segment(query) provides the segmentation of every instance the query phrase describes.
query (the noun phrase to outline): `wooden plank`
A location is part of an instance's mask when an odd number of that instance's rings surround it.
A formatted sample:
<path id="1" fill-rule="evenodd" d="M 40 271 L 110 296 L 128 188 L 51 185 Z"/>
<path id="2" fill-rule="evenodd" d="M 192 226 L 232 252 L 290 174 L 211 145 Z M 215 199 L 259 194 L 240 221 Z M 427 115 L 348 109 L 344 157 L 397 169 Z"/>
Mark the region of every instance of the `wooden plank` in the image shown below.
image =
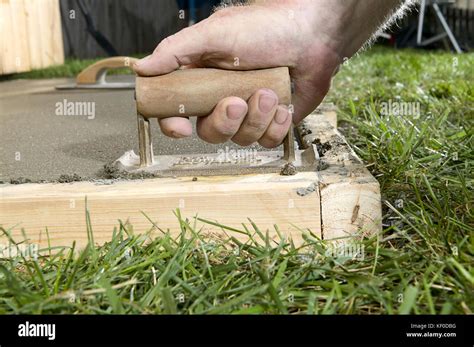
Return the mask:
<path id="1" fill-rule="evenodd" d="M 51 32 L 50 28 L 52 16 L 50 6 L 51 2 L 49 0 L 40 3 L 36 0 L 36 9 L 39 20 L 39 26 L 37 29 L 40 35 L 36 38 L 41 40 L 41 65 L 45 67 L 48 66 L 53 65 L 54 61 L 52 55 L 52 47 Z"/>
<path id="2" fill-rule="evenodd" d="M 0 186 L 0 225 L 11 232 L 15 240 L 22 240 L 21 231 L 23 227 L 30 242 L 45 247 L 47 243 L 45 230 L 47 226 L 52 246 L 68 246 L 74 239 L 81 248 L 87 243 L 85 212 L 85 202 L 86 196 L 96 243 L 101 244 L 110 240 L 114 227 L 119 226 L 119 220 L 132 225 L 136 233 L 143 233 L 155 227 L 143 214 L 149 216 L 160 229 L 169 231 L 175 236 L 181 230 L 174 212 L 178 207 L 184 217 L 191 219 L 195 216 L 214 221 L 233 228 L 242 229 L 241 223 L 250 218 L 264 231 L 269 231 L 271 237 L 276 237 L 275 224 L 283 234 L 293 238 L 297 244 L 302 243 L 302 232 L 308 229 L 321 238 L 330 239 L 352 236 L 359 238 L 381 231 L 381 201 L 379 185 L 334 126 L 336 119 L 331 115 L 325 116 L 324 112 L 334 112 L 334 110 L 320 109 L 307 118 L 298 129 L 304 146 L 316 145 L 320 162 L 319 170 L 315 172 L 302 172 L 292 176 L 281 176 L 277 174 L 243 175 L 217 177 L 181 178 L 164 178 L 134 181 L 121 181 L 108 185 L 101 185 L 91 182 L 80 182 L 68 184 L 32 184 Z M 216 226 L 198 222 L 197 227 L 208 233 L 231 234 L 245 241 L 241 234 L 224 231 Z M 0 237 L 0 242 L 5 242 L 5 238 Z"/>
<path id="3" fill-rule="evenodd" d="M 348 144 L 345 139 L 329 121 L 323 121 L 321 116 L 316 113 L 307 117 L 299 128 L 303 141 L 306 146 L 313 144 L 317 146 L 321 163 L 319 173 L 319 190 L 321 201 L 322 235 L 324 239 L 331 239 L 353 237 L 364 237 L 381 231 L 382 225 L 381 199 L 379 183 L 369 172 Z"/>
<path id="4" fill-rule="evenodd" d="M 11 24 L 11 18 L 9 14 L 9 4 L 4 0 L 0 0 L 0 49 L 2 53 L 0 55 L 0 74 L 4 74 L 7 73 L 8 69 L 10 55 L 9 52 L 10 47 L 7 41 L 10 36 L 11 38 L 11 30 L 10 32 Z"/>
<path id="5" fill-rule="evenodd" d="M 172 234 L 180 233 L 180 226 L 173 211 L 179 207 L 183 216 L 191 219 L 195 215 L 243 230 L 241 224 L 250 218 L 264 231 L 268 230 L 272 238 L 277 236 L 273 225 L 277 225 L 282 233 L 292 237 L 297 242 L 301 242 L 302 230 L 309 229 L 320 237 L 320 199 L 317 191 L 303 196 L 299 195 L 298 191 L 312 185 L 317 179 L 317 172 L 308 172 L 290 176 L 281 176 L 277 174 L 270 174 L 201 178 L 195 181 L 191 178 L 163 178 L 140 181 L 123 181 L 108 185 L 99 185 L 89 182 L 80 182 L 69 184 L 27 184 L 14 186 L 8 185 L 0 188 L 0 223 L 6 230 L 11 229 L 11 233 L 15 240 L 19 241 L 23 240 L 20 229 L 24 228 L 29 241 L 42 247 L 47 245 L 45 229 L 47 226 L 52 246 L 71 245 L 74 239 L 81 248 L 87 243 L 85 215 L 85 197 L 90 212 L 95 241 L 100 244 L 110 240 L 114 228 L 119 225 L 119 219 L 132 225 L 136 233 L 142 233 L 154 227 L 141 212 L 146 213 L 162 230 L 170 230 Z M 221 228 L 199 222 L 196 226 L 205 232 L 224 234 Z M 244 240 L 240 233 L 226 232 Z M 5 238 L 0 238 L 0 242 L 5 242 Z"/>
<path id="6" fill-rule="evenodd" d="M 2 0 L 0 3 L 0 47 L 2 50 L 0 57 L 0 74 L 5 74 L 29 71 L 32 69 L 41 68 L 64 63 L 64 57 L 60 15 L 59 12 L 59 0 Z"/>
<path id="7" fill-rule="evenodd" d="M 42 49 L 42 37 L 38 36 L 38 32 L 40 25 L 40 18 L 38 15 L 38 8 L 40 5 L 40 1 L 34 1 L 29 4 L 29 6 L 25 6 L 26 20 L 27 39 L 28 47 L 28 52 L 30 60 L 30 65 L 31 69 L 39 69 L 43 67 L 41 56 Z"/>
<path id="8" fill-rule="evenodd" d="M 5 73 L 21 72 L 30 70 L 30 65 L 28 49 L 26 26 L 26 19 L 25 4 L 23 0 L 10 0 L 6 2 L 2 1 L 1 30 L 3 34 L 3 49 L 2 53 L 3 57 L 2 64 L 2 74 Z"/>
<path id="9" fill-rule="evenodd" d="M 332 103 L 323 103 L 308 117 L 306 119 L 307 125 L 309 121 L 312 123 L 311 127 L 318 127 L 321 123 L 325 122 L 329 123 L 332 128 L 337 128 L 337 107 Z"/>
<path id="10" fill-rule="evenodd" d="M 61 22 L 60 11 L 59 0 L 49 0 L 50 18 L 49 24 L 51 41 L 51 49 L 52 65 L 59 65 L 64 64 L 64 50 L 62 32 L 62 26 Z"/>

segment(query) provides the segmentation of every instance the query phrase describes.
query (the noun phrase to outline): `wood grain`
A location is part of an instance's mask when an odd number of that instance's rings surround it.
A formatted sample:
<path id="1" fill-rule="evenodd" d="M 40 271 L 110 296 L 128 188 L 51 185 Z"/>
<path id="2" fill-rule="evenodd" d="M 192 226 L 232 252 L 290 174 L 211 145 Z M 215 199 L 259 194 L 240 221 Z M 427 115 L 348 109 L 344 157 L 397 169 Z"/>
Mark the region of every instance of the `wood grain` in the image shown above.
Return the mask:
<path id="1" fill-rule="evenodd" d="M 219 101 L 226 97 L 235 96 L 248 100 L 255 91 L 262 88 L 272 89 L 279 97 L 279 103 L 287 105 L 291 103 L 291 84 L 288 67 L 284 67 L 249 71 L 235 71 L 207 68 L 178 70 L 163 76 L 147 77 L 136 77 L 136 96 L 138 112 L 148 118 L 163 118 L 175 116 L 205 116 L 210 114 Z"/>
<path id="2" fill-rule="evenodd" d="M 0 74 L 17 73 L 64 63 L 64 56 L 61 26 L 61 21 L 59 11 L 59 0 L 2 0 L 0 3 L 0 47 L 3 51 L 0 55 Z"/>
<path id="3" fill-rule="evenodd" d="M 110 241 L 114 228 L 119 227 L 119 220 L 126 224 L 133 225 L 133 231 L 138 234 L 152 230 L 156 236 L 160 232 L 155 226 L 174 235 L 180 234 L 180 226 L 173 212 L 179 207 L 183 216 L 191 220 L 196 216 L 242 230 L 241 224 L 251 218 L 263 232 L 268 230 L 271 237 L 276 237 L 275 224 L 283 234 L 293 238 L 296 244 L 301 244 L 304 230 L 310 230 L 316 235 L 327 240 L 348 237 L 362 238 L 381 232 L 381 200 L 379 184 L 352 150 L 344 138 L 332 125 L 334 118 L 324 116 L 332 110 L 323 110 L 308 117 L 298 129 L 305 145 L 316 145 L 321 164 L 318 171 L 297 173 L 294 177 L 271 174 L 201 177 L 196 180 L 190 177 L 127 181 L 121 181 L 108 185 L 99 185 L 89 182 L 79 182 L 67 184 L 40 184 L 0 185 L 0 225 L 11 233 L 15 240 L 22 241 L 22 227 L 31 243 L 47 247 L 46 226 L 49 231 L 51 246 L 70 246 L 75 240 L 80 248 L 87 244 L 85 198 L 90 212 L 95 241 L 99 244 Z M 199 221 L 196 228 L 226 237 L 230 235 L 246 240 L 241 234 L 225 230 Z M 0 235 L 0 242 L 6 242 L 6 238 Z M 143 213 L 149 216 L 153 223 L 146 218 Z"/>
<path id="4" fill-rule="evenodd" d="M 114 57 L 103 59 L 89 66 L 83 70 L 77 75 L 76 80 L 76 84 L 93 84 L 97 82 L 101 78 L 105 78 L 105 73 L 110 69 L 127 68 L 132 69 L 133 64 L 138 61 L 138 59 L 129 57 L 121 56 L 117 56 L 119 57 Z"/>
<path id="5" fill-rule="evenodd" d="M 9 230 L 16 241 L 23 241 L 21 231 L 23 227 L 30 241 L 43 247 L 47 246 L 46 226 L 50 236 L 50 241 L 53 246 L 70 246 L 75 239 L 79 247 L 85 246 L 87 242 L 85 211 L 85 198 L 90 212 L 95 241 L 99 244 L 110 241 L 114 227 L 119 227 L 119 220 L 132 225 L 135 233 L 143 233 L 151 229 L 159 233 L 142 213 L 146 213 L 163 231 L 169 230 L 174 236 L 180 232 L 179 223 L 173 211 L 179 208 L 183 216 L 191 219 L 196 216 L 218 222 L 228 226 L 243 230 L 241 223 L 247 222 L 247 226 L 251 228 L 248 218 L 255 222 L 263 232 L 267 230 L 273 238 L 277 236 L 273 225 L 278 225 L 280 231 L 301 243 L 302 230 L 311 229 L 316 235 L 320 235 L 319 197 L 317 192 L 304 196 L 298 196 L 297 190 L 313 184 L 318 174 L 309 172 L 291 176 L 281 176 L 277 174 L 271 174 L 201 178 L 194 182 L 192 178 L 163 178 L 140 181 L 123 181 L 108 185 L 98 185 L 88 182 L 80 182 L 68 184 L 27 184 L 0 188 L 0 225 Z M 199 222 L 196 227 L 206 232 L 224 234 L 222 228 Z M 227 233 L 245 241 L 241 234 L 227 231 Z M 0 242 L 6 242 L 5 238 L 0 236 Z"/>
<path id="6" fill-rule="evenodd" d="M 319 173 L 319 191 L 321 198 L 322 231 L 324 239 L 332 239 L 354 237 L 365 237 L 381 231 L 382 227 L 381 195 L 378 181 L 372 176 L 341 134 L 333 125 L 333 116 L 327 117 L 324 122 L 325 112 L 332 112 L 332 109 L 308 116 L 299 128 L 305 145 L 316 144 L 321 163 Z"/>

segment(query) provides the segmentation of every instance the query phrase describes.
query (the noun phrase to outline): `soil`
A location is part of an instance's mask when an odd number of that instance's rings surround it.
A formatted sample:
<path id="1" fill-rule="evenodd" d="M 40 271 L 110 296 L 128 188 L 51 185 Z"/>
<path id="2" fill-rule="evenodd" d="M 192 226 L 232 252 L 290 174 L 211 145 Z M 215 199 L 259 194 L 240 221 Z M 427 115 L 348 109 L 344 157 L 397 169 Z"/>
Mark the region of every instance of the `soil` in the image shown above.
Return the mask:
<path id="1" fill-rule="evenodd" d="M 286 176 L 291 176 L 296 174 L 297 172 L 297 168 L 291 163 L 287 163 L 282 169 L 280 173 L 281 175 Z"/>

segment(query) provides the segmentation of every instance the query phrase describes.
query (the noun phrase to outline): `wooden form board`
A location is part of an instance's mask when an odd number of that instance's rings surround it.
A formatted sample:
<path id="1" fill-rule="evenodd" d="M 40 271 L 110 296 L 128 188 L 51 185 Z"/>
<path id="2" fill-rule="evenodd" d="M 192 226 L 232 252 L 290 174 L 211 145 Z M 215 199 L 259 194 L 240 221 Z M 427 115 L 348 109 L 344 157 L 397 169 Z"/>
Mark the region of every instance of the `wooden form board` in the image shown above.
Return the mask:
<path id="1" fill-rule="evenodd" d="M 0 0 L 0 74 L 7 74 L 27 71 L 64 63 L 64 55 L 59 4 L 59 0 Z"/>
<path id="2" fill-rule="evenodd" d="M 349 237 L 364 237 L 381 231 L 382 227 L 381 197 L 379 183 L 370 173 L 335 126 L 334 122 L 338 123 L 334 107 L 327 106 L 321 109 L 321 114 L 316 113 L 307 117 L 298 129 L 304 145 L 316 144 L 320 161 L 320 168 L 318 172 L 319 192 L 321 200 L 321 227 L 323 239 L 343 239 Z"/>
<path id="3" fill-rule="evenodd" d="M 191 178 L 164 178 L 130 181 L 120 181 L 109 185 L 81 182 L 62 184 L 29 184 L 0 186 L 0 225 L 11 233 L 16 242 L 23 240 L 22 227 L 29 241 L 42 247 L 47 247 L 46 226 L 52 246 L 70 246 L 74 239 L 80 248 L 87 244 L 85 201 L 86 196 L 95 241 L 100 244 L 110 240 L 114 227 L 119 227 L 119 221 L 133 225 L 134 233 L 143 233 L 157 227 L 176 235 L 180 233 L 180 227 L 174 212 L 178 207 L 183 216 L 191 220 L 196 216 L 242 230 L 242 225 L 249 218 L 264 232 L 268 230 L 271 237 L 277 237 L 274 225 L 278 226 L 280 232 L 292 238 L 297 243 L 302 242 L 302 233 L 307 230 L 324 239 L 369 235 L 381 230 L 381 210 L 379 186 L 339 133 L 333 126 L 335 121 L 333 111 L 329 110 L 309 116 L 299 129 L 305 145 L 314 145 L 318 148 L 321 161 L 321 170 L 310 172 L 302 172 L 292 176 L 282 176 L 278 174 L 265 174 Z M 223 230 L 219 227 L 197 221 L 197 227 L 205 232 L 221 234 L 230 234 L 245 241 L 245 235 Z M 5 238 L 0 235 L 0 242 L 5 242 Z M 155 235 L 161 232 L 155 228 Z M 144 213 L 154 222 L 150 222 Z"/>
<path id="4" fill-rule="evenodd" d="M 6 230 L 16 225 L 10 232 L 15 240 L 22 240 L 21 228 L 25 229 L 30 242 L 46 246 L 47 242 L 45 230 L 47 226 L 52 245 L 70 245 L 74 239 L 80 247 L 86 245 L 87 239 L 85 213 L 85 197 L 90 215 L 95 241 L 101 243 L 110 240 L 114 227 L 119 226 L 119 218 L 123 223 L 129 222 L 137 233 L 152 229 L 153 225 L 141 212 L 145 213 L 161 229 L 179 233 L 180 227 L 177 219 L 173 212 L 179 207 L 182 216 L 191 219 L 196 215 L 204 219 L 216 221 L 228 226 L 243 230 L 241 223 L 250 218 L 264 231 L 269 230 L 272 236 L 275 236 L 274 224 L 278 225 L 280 232 L 297 237 L 301 233 L 297 228 L 312 230 L 316 235 L 320 235 L 320 200 L 317 192 L 302 197 L 297 194 L 297 189 L 308 187 L 318 179 L 316 173 L 304 173 L 294 176 L 281 176 L 277 174 L 246 175 L 237 177 L 227 176 L 206 178 L 201 176 L 196 182 L 191 178 L 163 178 L 138 181 L 123 181 L 108 185 L 98 185 L 88 182 L 81 182 L 69 184 L 27 184 L 2 188 L 0 204 L 0 222 Z M 223 232 L 220 228 L 203 223 L 197 223 L 198 228 L 203 227 L 204 232 Z M 240 239 L 242 234 L 229 232 Z"/>

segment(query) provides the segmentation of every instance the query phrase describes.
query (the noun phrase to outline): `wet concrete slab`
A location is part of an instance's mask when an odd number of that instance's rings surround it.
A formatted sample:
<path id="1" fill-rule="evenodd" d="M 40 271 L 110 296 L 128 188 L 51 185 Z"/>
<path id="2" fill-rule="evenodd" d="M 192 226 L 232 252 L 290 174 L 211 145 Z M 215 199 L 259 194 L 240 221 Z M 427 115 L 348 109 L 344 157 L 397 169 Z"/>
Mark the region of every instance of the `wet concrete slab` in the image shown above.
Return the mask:
<path id="1" fill-rule="evenodd" d="M 133 90 L 77 90 L 59 91 L 54 89 L 55 85 L 73 83 L 73 79 L 54 79 L 50 80 L 22 80 L 8 81 L 0 83 L 0 181 L 7 182 L 23 178 L 36 182 L 44 180 L 55 181 L 62 175 L 78 175 L 84 180 L 101 178 L 104 165 L 113 162 L 125 152 L 132 149 L 138 153 L 136 113 L 134 103 Z M 190 138 L 177 140 L 168 138 L 161 134 L 157 122 L 152 120 L 152 132 L 155 154 L 176 154 L 215 153 L 226 146 L 233 148 L 241 148 L 230 143 L 217 146 L 205 143 L 195 135 Z M 133 76 L 110 76 L 110 81 L 133 81 Z M 77 106 L 79 102 L 87 108 L 72 108 L 68 105 Z"/>

